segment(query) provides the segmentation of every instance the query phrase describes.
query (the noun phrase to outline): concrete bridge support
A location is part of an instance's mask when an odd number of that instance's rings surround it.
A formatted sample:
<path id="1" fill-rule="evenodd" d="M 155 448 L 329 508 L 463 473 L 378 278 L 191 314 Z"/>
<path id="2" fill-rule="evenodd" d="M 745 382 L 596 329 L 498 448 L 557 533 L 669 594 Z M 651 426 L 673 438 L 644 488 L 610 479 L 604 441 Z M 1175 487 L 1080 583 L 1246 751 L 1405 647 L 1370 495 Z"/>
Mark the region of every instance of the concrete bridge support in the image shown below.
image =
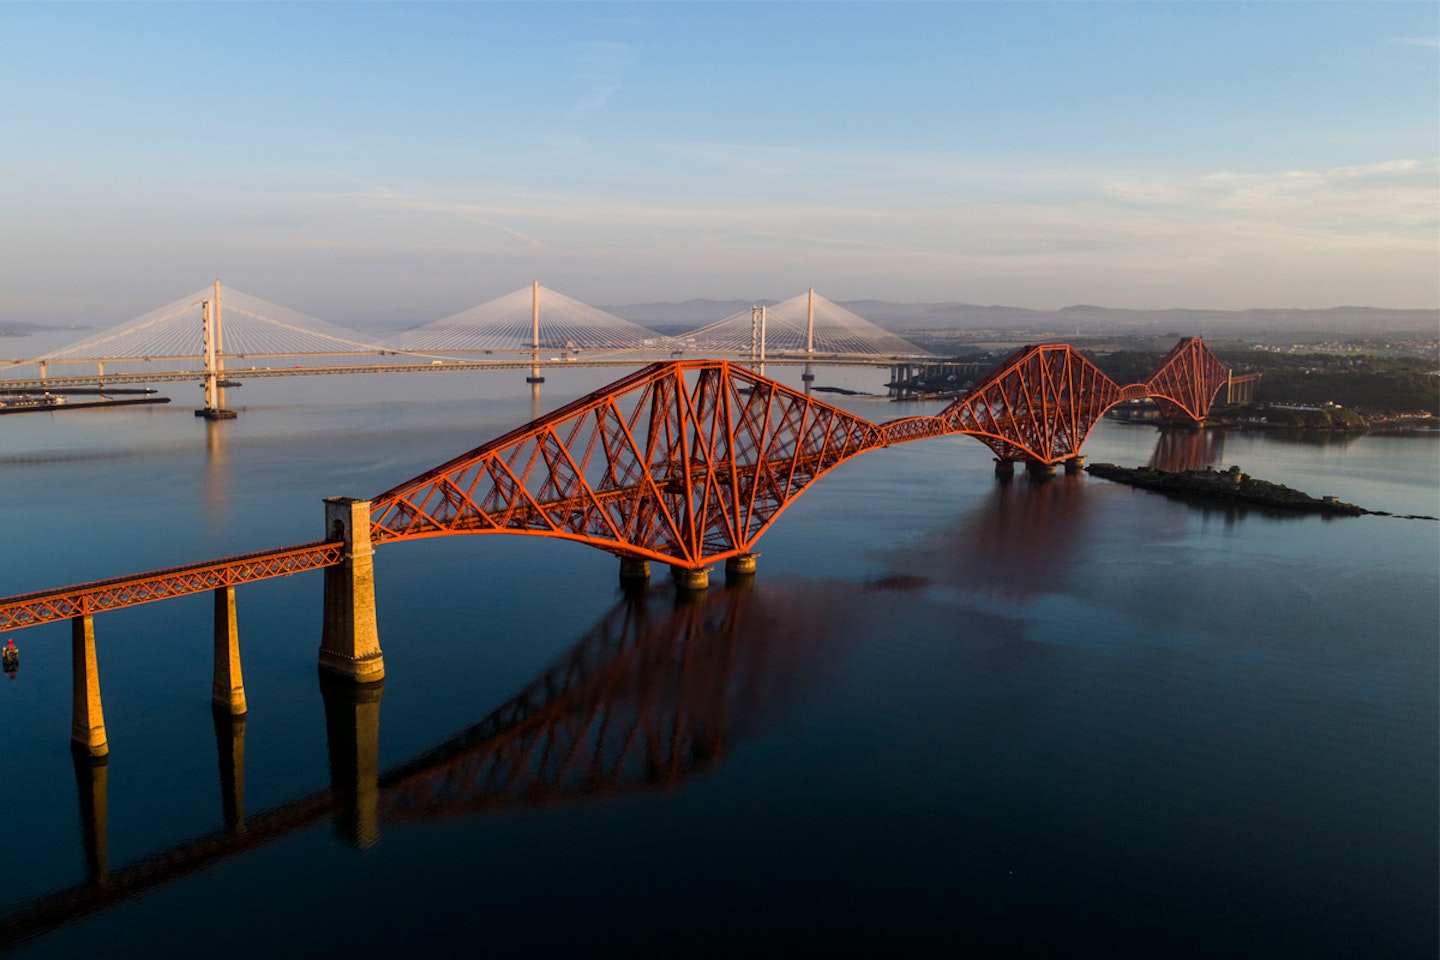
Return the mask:
<path id="1" fill-rule="evenodd" d="M 384 668 L 375 615 L 373 551 L 370 535 L 370 501 L 344 497 L 326 498 L 326 539 L 344 541 L 342 564 L 325 569 L 323 635 L 318 659 L 321 668 L 356 682 L 369 683 L 384 679 Z"/>
<path id="2" fill-rule="evenodd" d="M 1013 479 L 1015 471 L 1015 461 L 997 458 L 995 460 L 994 474 L 998 478 L 1004 480 Z"/>
<path id="3" fill-rule="evenodd" d="M 245 819 L 244 800 L 244 750 L 246 719 L 245 714 L 232 714 L 224 706 L 217 703 L 212 708 L 218 756 L 223 818 L 226 830 L 232 833 L 244 832 Z"/>
<path id="4" fill-rule="evenodd" d="M 1078 474 L 1084 471 L 1085 457 L 1078 455 L 1071 457 L 1064 462 L 1065 474 L 1070 475 Z"/>
<path id="5" fill-rule="evenodd" d="M 703 567 L 691 568 L 671 565 L 671 574 L 677 588 L 683 590 L 703 591 L 709 588 L 709 570 Z"/>
<path id="6" fill-rule="evenodd" d="M 727 582 L 740 579 L 753 577 L 756 571 L 756 562 L 759 555 L 754 553 L 747 553 L 728 558 L 725 565 L 726 578 Z"/>
<path id="7" fill-rule="evenodd" d="M 103 757 L 108 755 L 108 742 L 102 710 L 95 643 L 93 618 L 89 615 L 72 618 L 72 741 L 76 750 L 90 757 Z"/>
<path id="8" fill-rule="evenodd" d="M 1056 472 L 1056 465 L 1052 463 L 1048 463 L 1037 460 L 1028 460 L 1026 463 L 1026 469 L 1030 476 L 1035 479 L 1045 479 L 1055 476 Z"/>
<path id="9" fill-rule="evenodd" d="M 649 580 L 651 573 L 649 560 L 639 558 L 622 556 L 620 560 L 619 576 L 622 586 L 637 585 L 642 585 Z"/>
<path id="10" fill-rule="evenodd" d="M 73 757 L 81 822 L 82 839 L 87 869 L 87 881 L 93 886 L 103 886 L 108 876 L 108 756 L 94 757 L 75 749 Z"/>
<path id="11" fill-rule="evenodd" d="M 356 849 L 367 850 L 378 841 L 380 833 L 379 806 L 380 800 L 378 730 L 384 683 L 355 684 L 321 670 L 320 685 L 325 708 L 327 746 L 332 790 L 337 798 L 334 826 L 335 833 Z"/>
<path id="12" fill-rule="evenodd" d="M 234 587 L 217 588 L 214 592 L 214 666 L 212 692 L 212 700 L 215 705 L 233 715 L 243 715 L 247 709 L 241 669 Z"/>

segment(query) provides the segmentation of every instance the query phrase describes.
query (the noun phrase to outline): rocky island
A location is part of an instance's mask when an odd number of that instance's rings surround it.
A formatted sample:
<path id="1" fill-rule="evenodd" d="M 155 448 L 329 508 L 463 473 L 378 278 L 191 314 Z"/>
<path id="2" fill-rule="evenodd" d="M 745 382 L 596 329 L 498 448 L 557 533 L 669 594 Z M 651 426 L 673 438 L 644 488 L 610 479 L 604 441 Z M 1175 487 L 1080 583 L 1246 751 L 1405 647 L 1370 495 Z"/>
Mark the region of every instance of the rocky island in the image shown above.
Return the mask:
<path id="1" fill-rule="evenodd" d="M 1172 472 L 1143 468 L 1126 468 L 1111 464 L 1100 463 L 1086 466 L 1086 472 L 1101 478 L 1145 489 L 1184 496 L 1241 503 L 1269 508 L 1318 513 L 1357 516 L 1376 512 L 1328 496 L 1317 498 L 1285 486 L 1252 478 L 1232 466 L 1228 471 L 1196 470 Z"/>

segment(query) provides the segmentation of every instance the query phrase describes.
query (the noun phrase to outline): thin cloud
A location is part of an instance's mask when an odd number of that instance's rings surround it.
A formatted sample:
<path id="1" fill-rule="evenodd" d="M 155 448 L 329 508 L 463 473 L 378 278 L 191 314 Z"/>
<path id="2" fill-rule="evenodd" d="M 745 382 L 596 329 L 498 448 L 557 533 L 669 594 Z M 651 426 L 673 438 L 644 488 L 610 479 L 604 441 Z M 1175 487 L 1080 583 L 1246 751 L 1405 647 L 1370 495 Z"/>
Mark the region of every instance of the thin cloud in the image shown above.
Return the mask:
<path id="1" fill-rule="evenodd" d="M 366 181 L 348 174 L 336 172 L 335 175 L 365 188 L 369 193 L 382 199 L 392 205 L 419 212 L 438 213 L 458 218 L 465 221 L 499 231 L 536 249 L 545 249 L 545 244 L 542 239 L 511 227 L 507 223 L 477 214 L 474 206 L 434 200 L 411 193 L 396 190 Z"/>
<path id="2" fill-rule="evenodd" d="M 629 45 L 621 42 L 596 41 L 580 44 L 575 76 L 583 90 L 570 111 L 570 119 L 574 120 L 586 114 L 601 110 L 623 86 L 623 76 L 632 59 Z"/>

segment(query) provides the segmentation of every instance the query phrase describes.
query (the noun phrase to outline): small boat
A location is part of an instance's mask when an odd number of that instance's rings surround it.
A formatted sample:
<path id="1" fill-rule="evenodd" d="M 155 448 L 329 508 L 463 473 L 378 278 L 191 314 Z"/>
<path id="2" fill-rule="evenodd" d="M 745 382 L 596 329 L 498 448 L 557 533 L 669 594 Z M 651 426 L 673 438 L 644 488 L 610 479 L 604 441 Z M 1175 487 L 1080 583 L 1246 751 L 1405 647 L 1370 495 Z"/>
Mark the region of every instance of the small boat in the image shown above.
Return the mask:
<path id="1" fill-rule="evenodd" d="M 0 653 L 0 659 L 3 659 L 3 671 L 8 674 L 13 675 L 18 670 L 19 664 L 19 651 L 14 645 L 13 641 L 9 641 Z"/>

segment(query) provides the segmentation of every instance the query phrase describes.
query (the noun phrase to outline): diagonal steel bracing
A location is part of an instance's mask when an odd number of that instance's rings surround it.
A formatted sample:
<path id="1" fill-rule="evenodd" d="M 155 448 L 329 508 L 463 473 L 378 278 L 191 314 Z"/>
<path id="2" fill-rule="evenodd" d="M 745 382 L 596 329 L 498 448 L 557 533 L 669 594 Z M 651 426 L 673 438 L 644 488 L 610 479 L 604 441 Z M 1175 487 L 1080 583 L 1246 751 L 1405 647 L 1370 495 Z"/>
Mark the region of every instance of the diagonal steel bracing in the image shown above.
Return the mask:
<path id="1" fill-rule="evenodd" d="M 375 542 L 462 533 L 512 533 L 570 538 L 615 553 L 693 568 L 749 552 L 760 536 L 813 481 L 844 461 L 876 447 L 941 435 L 969 434 L 991 447 L 999 458 L 1051 464 L 1076 456 L 1100 416 L 1118 401 L 1153 396 L 1174 415 L 1200 420 L 1225 378 L 1225 370 L 1198 339 L 1182 340 L 1148 382 L 1119 386 L 1069 344 L 1046 344 L 1023 347 L 939 414 L 874 424 L 724 360 L 658 362 L 384 493 L 372 501 Z"/>
<path id="2" fill-rule="evenodd" d="M 746 553 L 788 504 L 829 468 L 885 442 L 879 426 L 725 361 L 659 362 L 382 494 L 373 500 L 374 541 L 465 533 L 501 532 L 565 537 L 617 553 L 691 567 Z"/>

